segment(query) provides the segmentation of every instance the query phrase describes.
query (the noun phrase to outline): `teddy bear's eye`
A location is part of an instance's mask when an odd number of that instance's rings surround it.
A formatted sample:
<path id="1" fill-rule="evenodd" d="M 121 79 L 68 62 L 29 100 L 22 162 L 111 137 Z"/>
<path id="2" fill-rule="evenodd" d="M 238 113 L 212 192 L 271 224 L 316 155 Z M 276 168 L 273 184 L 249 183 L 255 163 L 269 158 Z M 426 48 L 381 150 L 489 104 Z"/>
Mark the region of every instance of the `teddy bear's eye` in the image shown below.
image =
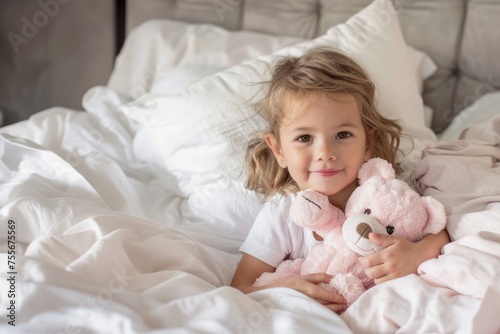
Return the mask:
<path id="1" fill-rule="evenodd" d="M 394 231 L 394 227 L 392 226 L 387 226 L 386 229 L 387 232 L 390 236 Z"/>
<path id="2" fill-rule="evenodd" d="M 369 215 L 371 214 L 371 210 L 369 208 L 365 210 L 364 213 L 364 214 Z"/>

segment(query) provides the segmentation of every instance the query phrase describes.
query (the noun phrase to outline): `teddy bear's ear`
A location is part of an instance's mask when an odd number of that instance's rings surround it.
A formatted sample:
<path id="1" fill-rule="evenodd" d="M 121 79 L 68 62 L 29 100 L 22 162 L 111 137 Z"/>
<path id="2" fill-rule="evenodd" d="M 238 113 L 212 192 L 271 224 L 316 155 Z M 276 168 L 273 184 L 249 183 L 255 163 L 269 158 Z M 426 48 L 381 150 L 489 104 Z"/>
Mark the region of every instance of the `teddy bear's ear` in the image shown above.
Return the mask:
<path id="1" fill-rule="evenodd" d="M 429 196 L 420 197 L 428 214 L 428 219 L 427 224 L 424 229 L 424 234 L 431 234 L 429 233 L 435 234 L 439 233 L 441 230 L 445 228 L 446 222 L 446 214 L 445 209 L 442 203 L 433 198 Z"/>
<path id="2" fill-rule="evenodd" d="M 364 183 L 368 178 L 375 176 L 380 176 L 386 179 L 391 179 L 395 178 L 395 172 L 391 164 L 385 160 L 380 158 L 372 158 L 363 164 L 360 169 L 358 173 L 358 177 L 360 185 Z"/>

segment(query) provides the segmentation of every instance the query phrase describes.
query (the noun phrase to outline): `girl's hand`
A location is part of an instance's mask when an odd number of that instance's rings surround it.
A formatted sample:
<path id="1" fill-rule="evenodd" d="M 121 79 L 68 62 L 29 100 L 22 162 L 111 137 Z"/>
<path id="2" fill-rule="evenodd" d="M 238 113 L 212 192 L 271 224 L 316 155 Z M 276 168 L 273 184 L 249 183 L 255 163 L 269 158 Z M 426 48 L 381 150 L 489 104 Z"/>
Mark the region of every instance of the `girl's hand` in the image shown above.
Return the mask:
<path id="1" fill-rule="evenodd" d="M 331 310 L 339 314 L 345 311 L 347 307 L 347 301 L 339 294 L 324 288 L 319 285 L 321 283 L 328 283 L 333 277 L 325 273 L 315 273 L 306 275 L 292 277 L 276 284 L 269 285 L 268 287 L 275 287 L 279 286 L 284 287 L 288 287 L 298 291 L 314 299 Z"/>
<path id="2" fill-rule="evenodd" d="M 365 268 L 365 272 L 368 277 L 374 280 L 375 284 L 379 284 L 383 282 L 410 274 L 416 273 L 417 269 L 421 262 L 417 255 L 419 247 L 417 245 L 400 237 L 387 235 L 381 235 L 374 233 L 370 233 L 369 238 L 372 242 L 385 248 L 385 249 L 371 255 L 359 258 L 360 264 Z"/>
<path id="3" fill-rule="evenodd" d="M 244 253 L 236 270 L 232 280 L 231 285 L 244 293 L 249 293 L 264 289 L 276 287 L 287 287 L 298 291 L 314 299 L 335 312 L 341 314 L 346 308 L 346 301 L 342 296 L 334 292 L 328 290 L 318 285 L 321 283 L 327 283 L 331 280 L 332 276 L 322 273 L 318 273 L 291 277 L 279 282 L 262 286 L 252 286 L 256 279 L 264 272 L 274 272 L 276 268 L 248 254 Z"/>
<path id="4" fill-rule="evenodd" d="M 416 272 L 420 264 L 429 259 L 437 257 L 440 253 L 442 247 L 450 241 L 448 233 L 444 230 L 437 234 L 429 234 L 420 241 L 414 243 L 398 236 L 382 235 L 374 233 L 370 233 L 369 237 L 372 242 L 386 248 L 376 253 L 359 259 L 361 265 L 365 268 L 365 272 L 368 277 L 374 280 L 375 284 L 379 284 L 386 281 L 408 275 Z"/>

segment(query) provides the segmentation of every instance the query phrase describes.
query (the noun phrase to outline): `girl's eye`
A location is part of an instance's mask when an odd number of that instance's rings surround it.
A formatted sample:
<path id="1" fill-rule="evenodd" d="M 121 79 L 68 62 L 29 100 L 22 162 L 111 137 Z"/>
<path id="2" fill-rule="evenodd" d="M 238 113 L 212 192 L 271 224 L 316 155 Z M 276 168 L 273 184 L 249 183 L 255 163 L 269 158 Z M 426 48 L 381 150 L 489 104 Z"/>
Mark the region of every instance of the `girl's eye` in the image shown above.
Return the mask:
<path id="1" fill-rule="evenodd" d="M 312 137 L 309 135 L 302 135 L 297 138 L 297 141 L 302 142 L 308 142 L 312 140 Z"/>
<path id="2" fill-rule="evenodd" d="M 353 135 L 352 134 L 348 132 L 344 131 L 345 132 L 341 132 L 337 134 L 336 139 L 344 139 L 348 138 Z"/>

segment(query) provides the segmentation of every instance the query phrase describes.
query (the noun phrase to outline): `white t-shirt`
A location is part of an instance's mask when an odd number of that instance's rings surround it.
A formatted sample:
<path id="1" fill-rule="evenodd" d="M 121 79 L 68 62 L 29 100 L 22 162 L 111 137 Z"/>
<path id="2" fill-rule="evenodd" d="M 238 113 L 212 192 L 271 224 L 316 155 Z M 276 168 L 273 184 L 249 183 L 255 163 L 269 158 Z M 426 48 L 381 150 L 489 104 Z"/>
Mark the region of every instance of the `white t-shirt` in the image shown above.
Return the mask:
<path id="1" fill-rule="evenodd" d="M 320 243 L 314 237 L 312 231 L 306 228 L 298 226 L 292 222 L 289 215 L 291 203 L 295 195 L 285 195 L 276 200 L 271 200 L 267 202 L 259 213 L 246 239 L 240 248 L 240 251 L 249 254 L 276 268 L 287 256 L 289 259 L 304 258 L 314 246 Z"/>

